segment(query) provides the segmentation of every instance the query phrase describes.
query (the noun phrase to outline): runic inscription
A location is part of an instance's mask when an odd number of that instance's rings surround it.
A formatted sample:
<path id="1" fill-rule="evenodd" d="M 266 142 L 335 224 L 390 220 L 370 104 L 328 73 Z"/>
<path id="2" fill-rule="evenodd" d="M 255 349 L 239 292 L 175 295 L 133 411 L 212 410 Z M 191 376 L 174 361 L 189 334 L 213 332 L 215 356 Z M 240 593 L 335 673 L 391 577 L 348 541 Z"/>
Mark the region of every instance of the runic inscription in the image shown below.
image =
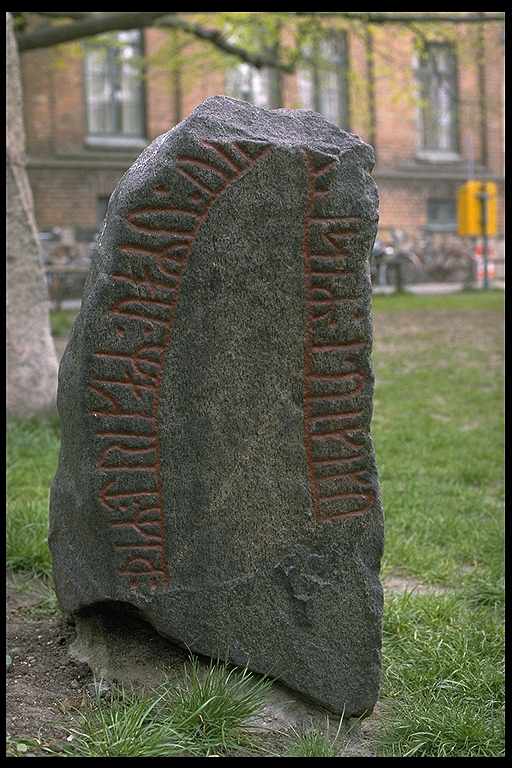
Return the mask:
<path id="1" fill-rule="evenodd" d="M 146 585 L 152 590 L 170 580 L 170 569 L 166 557 L 165 532 L 165 501 L 162 488 L 159 425 L 160 390 L 166 354 L 170 348 L 182 281 L 195 239 L 214 202 L 228 186 L 250 170 L 254 165 L 271 151 L 261 142 L 221 144 L 202 140 L 196 155 L 181 155 L 176 158 L 175 173 L 179 175 L 181 184 L 189 187 L 189 206 L 173 207 L 171 185 L 158 184 L 153 187 L 151 204 L 129 210 L 125 218 L 128 232 L 134 237 L 118 244 L 116 251 L 116 269 L 112 275 L 113 295 L 107 315 L 114 330 L 113 343 L 93 353 L 88 384 L 88 413 L 101 446 L 96 457 L 96 467 L 101 485 L 96 502 L 110 523 L 117 575 L 128 579 L 132 590 Z"/>
<path id="2" fill-rule="evenodd" d="M 362 355 L 370 343 L 363 336 L 347 337 L 337 308 L 348 307 L 353 319 L 359 318 L 358 297 L 346 289 L 346 284 L 352 275 L 352 254 L 350 245 L 361 224 L 360 218 L 328 216 L 325 212 L 335 199 L 328 183 L 338 162 L 337 158 L 305 152 L 308 180 L 308 191 L 305 216 L 304 253 L 305 297 L 307 304 L 304 358 L 304 429 L 309 485 L 315 519 L 319 522 L 331 521 L 361 515 L 370 510 L 375 500 L 366 470 L 368 454 L 367 438 L 368 425 L 363 406 L 369 371 Z"/>
<path id="3" fill-rule="evenodd" d="M 63 435 L 58 470 L 51 488 L 49 538 L 58 603 L 89 631 L 98 607 L 131 606 L 162 635 L 200 655 L 214 657 L 271 677 L 321 706 L 346 717 L 369 715 L 379 696 L 383 594 L 378 574 L 383 548 L 383 513 L 370 428 L 373 396 L 371 290 L 368 261 L 378 224 L 378 191 L 371 175 L 375 157 L 370 146 L 310 110 L 266 109 L 220 95 L 206 99 L 183 122 L 155 139 L 131 166 L 114 190 L 77 319 L 60 366 L 58 403 Z"/>

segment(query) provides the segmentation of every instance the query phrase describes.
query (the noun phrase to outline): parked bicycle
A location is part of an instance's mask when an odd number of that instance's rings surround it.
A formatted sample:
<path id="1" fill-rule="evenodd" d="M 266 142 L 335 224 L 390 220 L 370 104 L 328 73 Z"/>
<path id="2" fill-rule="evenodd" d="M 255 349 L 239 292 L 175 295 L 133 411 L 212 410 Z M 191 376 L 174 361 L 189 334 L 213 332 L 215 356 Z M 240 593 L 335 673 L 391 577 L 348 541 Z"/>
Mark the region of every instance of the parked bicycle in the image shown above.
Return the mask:
<path id="1" fill-rule="evenodd" d="M 388 238 L 377 238 L 372 251 L 371 268 L 372 285 L 377 286 L 386 286 L 393 285 L 396 291 L 401 292 L 406 283 L 412 282 L 415 273 L 420 265 L 417 257 L 403 231 L 391 227 Z"/>

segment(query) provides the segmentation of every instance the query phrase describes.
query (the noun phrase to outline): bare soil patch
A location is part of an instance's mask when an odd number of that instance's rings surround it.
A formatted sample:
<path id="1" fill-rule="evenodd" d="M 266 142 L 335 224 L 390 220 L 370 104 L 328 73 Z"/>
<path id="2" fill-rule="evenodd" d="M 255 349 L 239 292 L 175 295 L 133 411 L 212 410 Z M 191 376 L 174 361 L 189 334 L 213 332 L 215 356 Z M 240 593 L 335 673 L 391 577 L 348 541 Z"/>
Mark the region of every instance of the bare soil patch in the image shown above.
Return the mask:
<path id="1" fill-rule="evenodd" d="M 6 684 L 6 731 L 8 740 L 14 742 L 25 739 L 38 739 L 42 746 L 55 746 L 65 735 L 63 724 L 70 721 L 70 711 L 80 705 L 92 680 L 92 675 L 88 666 L 70 659 L 67 648 L 75 633 L 73 628 L 62 615 L 33 618 L 28 614 L 41 598 L 36 579 L 31 589 L 25 580 L 23 589 L 14 577 L 7 577 L 7 652 L 13 660 L 7 671 Z M 35 745 L 30 751 L 37 756 L 42 756 L 46 753 Z"/>
<path id="2" fill-rule="evenodd" d="M 490 310 L 454 311 L 437 310 L 433 312 L 422 311 L 412 312 L 408 311 L 389 313 L 379 313 L 374 320 L 375 345 L 378 349 L 379 355 L 407 353 L 426 351 L 430 347 L 443 345 L 452 362 L 454 358 L 465 361 L 467 353 L 482 352 L 489 354 L 490 349 L 495 350 L 495 354 L 490 355 L 490 366 L 495 367 L 502 367 L 503 363 L 501 354 L 504 330 L 502 314 Z"/>
<path id="3" fill-rule="evenodd" d="M 392 574 L 384 578 L 383 585 L 385 592 L 400 594 L 411 592 L 418 594 L 424 594 L 439 595 L 448 594 L 451 590 L 447 587 L 440 585 L 425 584 L 413 578 Z"/>

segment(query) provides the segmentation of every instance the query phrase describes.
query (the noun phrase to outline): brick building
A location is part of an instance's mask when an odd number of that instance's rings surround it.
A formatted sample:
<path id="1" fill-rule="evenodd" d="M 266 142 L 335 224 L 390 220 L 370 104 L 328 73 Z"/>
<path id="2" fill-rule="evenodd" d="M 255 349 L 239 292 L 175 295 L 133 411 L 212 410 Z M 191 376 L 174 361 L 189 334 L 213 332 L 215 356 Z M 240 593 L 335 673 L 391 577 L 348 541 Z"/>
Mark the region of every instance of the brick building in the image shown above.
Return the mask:
<path id="1" fill-rule="evenodd" d="M 80 56 L 75 50 L 40 49 L 23 53 L 22 63 L 28 168 L 34 194 L 37 221 L 40 229 L 64 228 L 72 239 L 91 241 L 103 218 L 109 195 L 127 167 L 151 140 L 180 121 L 206 96 L 223 93 L 262 105 L 312 108 L 374 145 L 377 161 L 374 175 L 380 191 L 380 231 L 394 226 L 414 237 L 421 232 L 455 232 L 456 188 L 468 178 L 490 179 L 498 184 L 498 241 L 503 230 L 504 78 L 504 32 L 502 24 L 458 25 L 449 41 L 444 33 L 430 41 L 419 57 L 412 32 L 385 26 L 365 30 L 328 30 L 306 53 L 309 58 L 294 75 L 278 75 L 274 70 L 258 71 L 243 63 L 226 71 L 206 64 L 199 73 L 190 74 L 186 64 L 172 72 L 157 59 L 169 41 L 168 33 L 155 29 L 118 33 L 116 45 L 82 44 Z M 204 49 L 192 42 L 187 54 L 196 66 Z M 145 56 L 144 77 L 136 65 Z"/>

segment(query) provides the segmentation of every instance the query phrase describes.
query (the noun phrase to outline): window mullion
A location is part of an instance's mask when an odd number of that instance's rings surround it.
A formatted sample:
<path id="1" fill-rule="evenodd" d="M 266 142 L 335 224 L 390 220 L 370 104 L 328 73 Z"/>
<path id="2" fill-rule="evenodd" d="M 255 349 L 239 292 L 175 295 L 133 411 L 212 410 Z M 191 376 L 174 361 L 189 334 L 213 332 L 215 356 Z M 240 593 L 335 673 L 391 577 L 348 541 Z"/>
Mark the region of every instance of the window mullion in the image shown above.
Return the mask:
<path id="1" fill-rule="evenodd" d="M 114 133 L 117 135 L 123 135 L 122 114 L 121 92 L 122 88 L 121 73 L 121 59 L 118 47 L 117 48 L 112 49 L 112 60 L 113 64 L 112 71 L 113 93 L 114 117 Z"/>
<path id="2" fill-rule="evenodd" d="M 312 69 L 313 91 L 313 97 L 314 111 L 321 113 L 322 109 L 322 94 L 321 92 L 322 88 L 321 65 L 319 61 L 319 55 L 320 51 L 318 41 L 315 37 L 312 47 Z"/>
<path id="3" fill-rule="evenodd" d="M 144 88 L 133 61 L 137 52 L 141 53 L 140 33 L 137 38 L 139 42 L 125 33 L 119 33 L 117 37 L 117 45 L 106 45 L 86 48 L 85 56 L 84 71 L 88 135 L 90 139 L 104 139 L 115 143 L 116 139 L 124 141 L 129 140 L 141 141 L 145 135 L 143 106 Z"/>
<path id="4" fill-rule="evenodd" d="M 349 127 L 349 110 L 348 87 L 348 66 L 347 43 L 346 35 L 341 33 L 336 42 L 337 50 L 337 65 L 338 75 L 337 79 L 338 97 L 338 115 L 339 125 L 347 130 Z"/>
<path id="5" fill-rule="evenodd" d="M 449 45 L 433 43 L 427 46 L 426 57 L 420 65 L 418 72 L 421 96 L 423 103 L 421 108 L 422 118 L 422 145 L 424 149 L 443 152 L 457 152 L 457 92 L 455 55 Z"/>

